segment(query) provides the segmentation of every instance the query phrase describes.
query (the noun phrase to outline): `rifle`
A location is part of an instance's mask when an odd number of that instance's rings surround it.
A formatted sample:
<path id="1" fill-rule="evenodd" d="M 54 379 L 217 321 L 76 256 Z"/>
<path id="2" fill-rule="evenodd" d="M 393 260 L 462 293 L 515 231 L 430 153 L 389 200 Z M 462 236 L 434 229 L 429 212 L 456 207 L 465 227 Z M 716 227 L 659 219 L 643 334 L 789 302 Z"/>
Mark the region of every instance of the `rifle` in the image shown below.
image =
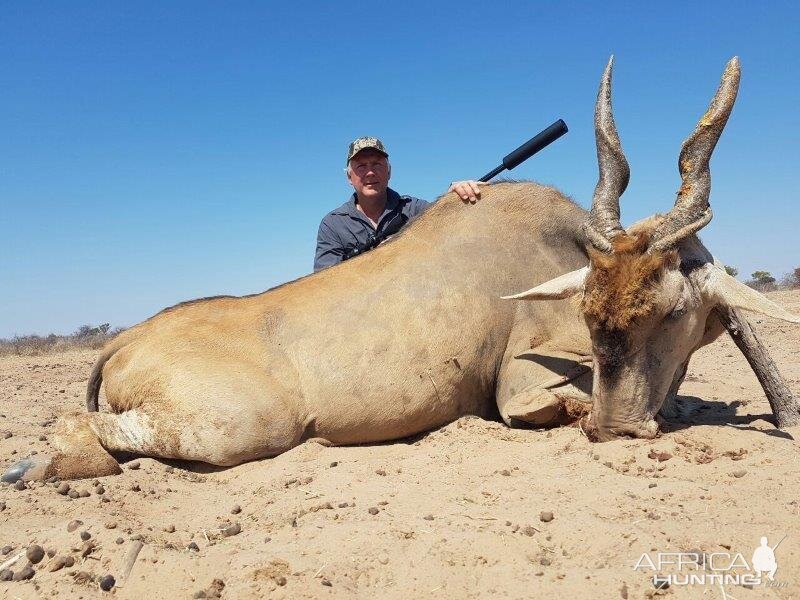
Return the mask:
<path id="1" fill-rule="evenodd" d="M 499 165 L 478 180 L 486 183 L 506 169 L 511 170 L 568 132 L 566 123 L 561 118 L 504 157 Z M 398 213 L 389 222 L 380 234 L 370 234 L 366 242 L 355 247 L 343 256 L 344 261 L 359 255 L 376 247 L 390 236 L 398 232 L 404 224 L 402 213 Z"/>

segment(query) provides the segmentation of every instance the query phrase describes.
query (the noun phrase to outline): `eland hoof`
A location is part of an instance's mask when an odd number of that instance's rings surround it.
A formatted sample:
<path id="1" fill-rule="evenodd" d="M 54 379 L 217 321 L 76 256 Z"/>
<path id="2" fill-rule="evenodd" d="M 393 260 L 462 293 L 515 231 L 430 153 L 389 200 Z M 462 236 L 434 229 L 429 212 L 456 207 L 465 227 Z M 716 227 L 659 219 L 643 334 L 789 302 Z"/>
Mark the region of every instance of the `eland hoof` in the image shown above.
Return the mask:
<path id="1" fill-rule="evenodd" d="M 15 463 L 5 471 L 0 479 L 2 482 L 15 483 L 24 477 L 28 471 L 34 467 L 36 463 L 30 459 L 24 459 Z"/>

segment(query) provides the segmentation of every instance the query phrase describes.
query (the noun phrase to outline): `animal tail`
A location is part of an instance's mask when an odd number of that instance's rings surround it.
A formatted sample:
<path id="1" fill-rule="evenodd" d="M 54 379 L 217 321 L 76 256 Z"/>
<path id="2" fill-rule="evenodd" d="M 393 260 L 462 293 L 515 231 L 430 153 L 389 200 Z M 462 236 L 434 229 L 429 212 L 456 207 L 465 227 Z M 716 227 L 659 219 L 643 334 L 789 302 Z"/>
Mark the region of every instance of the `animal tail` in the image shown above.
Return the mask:
<path id="1" fill-rule="evenodd" d="M 130 335 L 131 329 L 120 334 L 105 346 L 101 354 L 93 366 L 87 386 L 86 397 L 86 408 L 88 412 L 98 412 L 99 408 L 99 393 L 102 382 L 102 372 L 105 364 L 119 349 L 131 342 Z"/>

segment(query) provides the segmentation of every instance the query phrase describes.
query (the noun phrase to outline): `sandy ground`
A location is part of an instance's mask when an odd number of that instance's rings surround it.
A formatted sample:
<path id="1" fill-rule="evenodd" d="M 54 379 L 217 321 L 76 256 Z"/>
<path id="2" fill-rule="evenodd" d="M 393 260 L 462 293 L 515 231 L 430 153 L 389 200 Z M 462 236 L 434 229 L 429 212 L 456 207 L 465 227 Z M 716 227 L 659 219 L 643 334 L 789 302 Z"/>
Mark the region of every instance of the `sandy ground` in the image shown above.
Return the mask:
<path id="1" fill-rule="evenodd" d="M 118 582 L 110 593 L 120 598 L 188 598 L 221 593 L 222 598 L 305 597 L 457 598 L 502 597 L 644 598 L 656 595 L 732 599 L 800 597 L 799 427 L 782 433 L 773 427 L 764 393 L 728 336 L 696 353 L 681 392 L 684 418 L 655 441 L 630 440 L 592 445 L 576 427 L 544 431 L 511 430 L 499 423 L 468 417 L 417 438 L 379 445 L 332 448 L 309 442 L 277 458 L 216 471 L 144 458 L 126 464 L 124 474 L 96 481 L 73 482 L 73 488 L 90 494 L 77 500 L 59 494 L 53 485 L 41 484 L 22 490 L 3 484 L 0 491 L 0 563 L 35 543 L 57 554 L 40 562 L 31 581 L 0 582 L 2 598 L 89 598 L 107 595 L 97 585 L 102 575 L 113 574 Z M 85 382 L 96 354 L 87 351 L 26 358 L 0 358 L 0 467 L 34 452 L 46 452 L 53 421 L 63 412 L 82 406 Z M 749 587 L 708 583 L 655 590 L 649 568 L 633 569 L 644 552 L 655 563 L 659 552 L 707 552 L 706 564 L 723 570 L 737 552 L 749 563 L 761 536 L 777 547 L 777 585 Z M 795 393 L 800 395 L 800 327 L 764 319 L 755 324 Z M 125 555 L 138 538 L 145 543 L 128 579 L 123 578 Z M 800 314 L 800 292 L 773 293 L 772 298 Z M 75 565 L 50 572 L 59 556 L 73 556 Z M 241 532 L 226 536 L 225 527 L 239 524 Z M 24 557 L 11 567 L 17 573 L 27 564 Z M 67 525 L 75 519 L 83 522 L 71 532 Z M 554 519 L 544 522 L 541 512 L 551 511 Z"/>

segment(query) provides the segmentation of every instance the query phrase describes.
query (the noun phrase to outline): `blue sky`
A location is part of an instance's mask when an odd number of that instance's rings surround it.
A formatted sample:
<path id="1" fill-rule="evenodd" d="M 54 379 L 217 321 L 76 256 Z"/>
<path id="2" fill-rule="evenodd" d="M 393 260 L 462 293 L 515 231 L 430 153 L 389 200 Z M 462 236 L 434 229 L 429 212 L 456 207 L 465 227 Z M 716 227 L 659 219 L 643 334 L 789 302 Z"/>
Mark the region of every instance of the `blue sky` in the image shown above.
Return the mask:
<path id="1" fill-rule="evenodd" d="M 454 179 L 480 177 L 517 145 L 559 117 L 570 126 L 569 134 L 513 172 L 513 176 L 553 184 L 588 207 L 597 174 L 591 115 L 598 81 L 608 56 L 615 53 L 614 110 L 633 178 L 622 200 L 623 224 L 671 207 L 679 180 L 676 164 L 679 147 L 705 109 L 729 57 L 741 56 L 743 75 L 738 103 L 712 161 L 714 219 L 702 234 L 710 250 L 746 275 L 761 267 L 779 275 L 799 265 L 800 7 L 791 2 L 539 3 L 404 2 L 400 3 L 140 2 L 5 2 L 0 22 L 0 335 L 71 332 L 84 323 L 134 324 L 166 306 L 197 296 L 253 293 L 311 272 L 318 220 L 351 193 L 342 171 L 348 141 L 361 135 L 379 135 L 388 146 L 393 166 L 393 189 L 432 200 Z"/>

